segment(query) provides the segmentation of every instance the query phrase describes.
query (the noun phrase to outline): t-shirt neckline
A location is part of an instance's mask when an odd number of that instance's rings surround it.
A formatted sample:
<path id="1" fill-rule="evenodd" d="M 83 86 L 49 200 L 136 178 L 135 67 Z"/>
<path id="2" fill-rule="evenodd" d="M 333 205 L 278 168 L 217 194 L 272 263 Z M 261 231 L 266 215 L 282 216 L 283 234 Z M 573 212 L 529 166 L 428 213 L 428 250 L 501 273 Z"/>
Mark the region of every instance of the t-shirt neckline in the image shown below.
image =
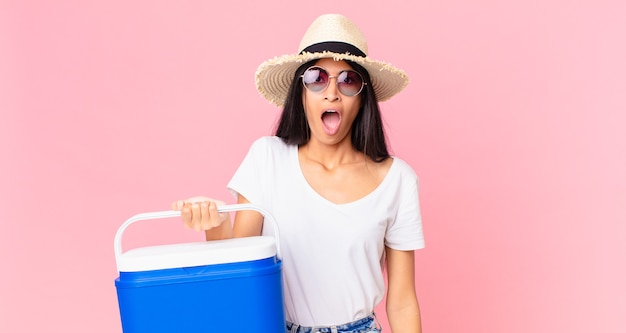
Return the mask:
<path id="1" fill-rule="evenodd" d="M 396 160 L 392 155 L 392 164 L 381 182 L 370 192 L 362 197 L 352 201 L 344 203 L 336 203 L 326 198 L 316 191 L 310 184 L 305 177 L 300 164 L 298 153 L 298 145 L 292 145 L 291 154 L 292 155 L 290 160 L 294 163 L 297 171 L 298 181 L 303 182 L 303 187 L 317 198 L 332 206 L 339 207 L 346 207 L 351 205 L 355 205 L 366 200 L 381 190 L 389 180 L 397 164 Z"/>

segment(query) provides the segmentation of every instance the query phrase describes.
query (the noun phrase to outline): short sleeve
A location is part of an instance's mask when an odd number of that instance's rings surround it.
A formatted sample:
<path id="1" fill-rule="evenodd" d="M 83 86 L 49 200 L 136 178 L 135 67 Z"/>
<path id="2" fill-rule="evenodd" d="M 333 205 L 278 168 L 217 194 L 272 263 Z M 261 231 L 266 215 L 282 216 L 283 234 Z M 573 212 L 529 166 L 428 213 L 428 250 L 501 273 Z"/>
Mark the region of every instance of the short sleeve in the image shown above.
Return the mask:
<path id="1" fill-rule="evenodd" d="M 251 202 L 259 203 L 262 202 L 263 197 L 262 188 L 262 179 L 261 175 L 262 171 L 264 157 L 266 156 L 267 145 L 266 138 L 259 138 L 251 146 L 247 154 L 231 179 L 227 185 L 227 187 L 231 193 L 236 198 L 239 193 Z"/>
<path id="2" fill-rule="evenodd" d="M 419 199 L 418 182 L 418 178 L 410 167 L 406 165 L 402 176 L 399 185 L 398 207 L 395 219 L 388 224 L 385 240 L 385 245 L 393 249 L 400 250 L 415 250 L 423 248 L 425 245 L 422 227 L 422 220 Z"/>

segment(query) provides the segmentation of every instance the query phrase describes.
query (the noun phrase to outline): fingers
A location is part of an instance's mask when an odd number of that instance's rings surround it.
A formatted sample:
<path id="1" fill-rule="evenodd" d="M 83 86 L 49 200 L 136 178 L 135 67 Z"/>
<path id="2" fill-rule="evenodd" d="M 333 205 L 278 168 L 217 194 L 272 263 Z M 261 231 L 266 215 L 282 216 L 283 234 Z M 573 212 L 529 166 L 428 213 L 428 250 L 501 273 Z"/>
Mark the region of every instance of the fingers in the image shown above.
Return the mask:
<path id="1" fill-rule="evenodd" d="M 200 202 L 199 207 L 200 219 L 198 224 L 195 226 L 197 231 L 204 230 L 208 230 L 212 227 L 215 227 L 209 222 L 211 222 L 209 209 L 210 203 L 210 202 Z"/>
<path id="2" fill-rule="evenodd" d="M 176 200 L 172 202 L 171 207 L 172 210 L 181 210 L 185 204 L 190 203 L 194 203 L 214 201 L 213 199 L 207 197 L 201 196 L 194 196 L 196 197 L 192 197 L 182 200 Z"/>
<path id="3" fill-rule="evenodd" d="M 192 211 L 191 204 L 187 204 L 183 203 L 181 209 L 180 208 L 181 213 L 181 217 L 183 221 L 184 226 L 190 229 L 194 228 L 193 227 L 192 223 L 193 217 Z"/>
<path id="4" fill-rule="evenodd" d="M 186 200 L 176 200 L 171 205 L 173 210 L 179 210 L 185 227 L 196 230 L 196 231 L 207 230 L 217 227 L 226 219 L 227 214 L 218 212 L 218 205 L 223 205 L 224 203 L 220 201 L 215 201 L 209 198 L 201 197 L 194 197 Z"/>
<path id="5" fill-rule="evenodd" d="M 192 204 L 191 205 L 191 210 L 192 214 L 191 223 L 194 230 L 198 231 L 202 229 L 202 221 L 203 217 L 201 211 L 201 207 L 202 203 L 194 203 Z"/>
<path id="6" fill-rule="evenodd" d="M 173 210 L 180 211 L 185 203 L 184 200 L 177 200 L 173 202 L 172 201 L 171 208 Z"/>
<path id="7" fill-rule="evenodd" d="M 220 225 L 224 219 L 224 218 L 223 214 L 219 213 L 217 207 L 217 203 L 215 202 L 211 202 L 208 208 L 210 220 L 210 224 L 212 227 L 216 227 Z"/>

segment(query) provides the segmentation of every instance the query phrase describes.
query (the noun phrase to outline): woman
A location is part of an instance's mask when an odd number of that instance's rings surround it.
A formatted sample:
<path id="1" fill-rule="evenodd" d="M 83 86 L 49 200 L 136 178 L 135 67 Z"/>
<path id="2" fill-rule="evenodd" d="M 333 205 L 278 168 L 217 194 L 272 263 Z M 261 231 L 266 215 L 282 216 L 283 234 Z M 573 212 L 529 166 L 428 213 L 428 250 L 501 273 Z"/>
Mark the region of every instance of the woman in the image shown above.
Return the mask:
<path id="1" fill-rule="evenodd" d="M 415 172 L 405 162 L 388 154 L 378 103 L 388 99 L 403 89 L 408 81 L 405 73 L 389 64 L 368 58 L 365 39 L 357 27 L 343 15 L 329 14 L 318 17 L 306 31 L 297 54 L 274 58 L 260 65 L 256 74 L 257 88 L 264 98 L 284 108 L 274 137 L 262 137 L 256 141 L 228 185 L 239 203 L 253 203 L 269 211 L 278 223 L 281 235 L 287 332 L 381 332 L 373 311 L 385 294 L 383 270 L 386 263 L 388 278 L 386 311 L 393 332 L 421 332 L 420 313 L 414 285 L 414 250 L 424 247 Z M 205 196 L 174 201 L 173 208 L 181 210 L 185 226 L 206 231 L 207 240 L 264 234 L 263 216 L 253 211 L 238 212 L 232 225 L 228 214 L 217 213 L 219 203 Z"/>

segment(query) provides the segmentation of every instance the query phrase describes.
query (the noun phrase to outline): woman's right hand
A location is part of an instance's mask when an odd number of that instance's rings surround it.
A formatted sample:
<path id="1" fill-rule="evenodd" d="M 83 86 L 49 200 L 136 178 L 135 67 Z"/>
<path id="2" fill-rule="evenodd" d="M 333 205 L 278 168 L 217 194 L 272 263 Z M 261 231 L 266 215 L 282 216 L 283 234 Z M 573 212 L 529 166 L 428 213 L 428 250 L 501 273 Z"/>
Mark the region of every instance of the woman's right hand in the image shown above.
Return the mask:
<path id="1" fill-rule="evenodd" d="M 173 201 L 171 209 L 180 211 L 183 222 L 186 227 L 197 231 L 208 230 L 218 227 L 224 222 L 228 220 L 228 213 L 222 213 L 218 212 L 217 207 L 225 204 L 224 202 L 212 199 L 208 197 L 201 196 L 197 196 L 186 199 Z"/>

